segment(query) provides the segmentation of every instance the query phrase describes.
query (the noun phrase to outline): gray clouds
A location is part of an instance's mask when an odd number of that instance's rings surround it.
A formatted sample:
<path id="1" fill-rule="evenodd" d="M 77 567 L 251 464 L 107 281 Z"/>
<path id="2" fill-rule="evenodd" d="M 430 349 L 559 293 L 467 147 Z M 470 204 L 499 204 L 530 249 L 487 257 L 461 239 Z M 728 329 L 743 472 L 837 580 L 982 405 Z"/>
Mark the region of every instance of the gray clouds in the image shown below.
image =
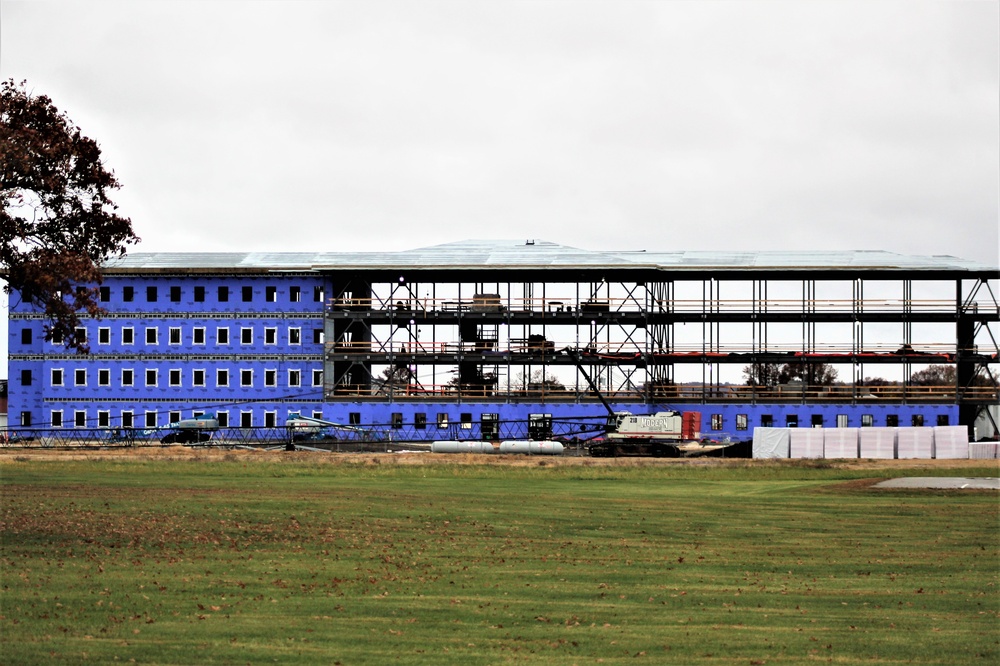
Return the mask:
<path id="1" fill-rule="evenodd" d="M 101 147 L 124 186 L 118 200 L 144 240 L 142 251 L 193 249 L 217 250 L 403 249 L 469 238 L 536 237 L 589 249 L 883 249 L 912 254 L 952 254 L 995 264 L 998 253 L 998 3 L 711 2 L 207 2 L 2 2 L 1 72 L 51 96 Z"/>

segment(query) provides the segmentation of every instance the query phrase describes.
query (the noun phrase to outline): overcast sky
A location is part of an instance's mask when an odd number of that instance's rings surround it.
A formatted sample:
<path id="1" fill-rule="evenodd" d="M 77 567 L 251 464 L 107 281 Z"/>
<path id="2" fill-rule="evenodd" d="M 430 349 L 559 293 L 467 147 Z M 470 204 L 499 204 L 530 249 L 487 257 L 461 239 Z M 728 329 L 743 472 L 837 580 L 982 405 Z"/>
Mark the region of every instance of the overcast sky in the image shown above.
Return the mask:
<path id="1" fill-rule="evenodd" d="M 626 2 L 240 2 L 234 1 L 0 2 L 0 78 L 26 79 L 34 92 L 47 94 L 94 140 L 123 185 L 116 199 L 143 241 L 137 251 L 291 251 L 408 249 L 470 238 L 537 238 L 589 249 L 881 249 L 910 254 L 946 254 L 998 264 L 1000 20 L 997 2 Z"/>

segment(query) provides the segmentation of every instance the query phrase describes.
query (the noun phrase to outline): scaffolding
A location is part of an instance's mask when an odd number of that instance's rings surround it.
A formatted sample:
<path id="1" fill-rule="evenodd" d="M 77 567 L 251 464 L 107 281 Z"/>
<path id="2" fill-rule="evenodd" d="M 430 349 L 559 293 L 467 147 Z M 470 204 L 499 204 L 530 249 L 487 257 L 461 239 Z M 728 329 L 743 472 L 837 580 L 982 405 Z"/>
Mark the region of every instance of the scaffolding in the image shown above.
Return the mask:
<path id="1" fill-rule="evenodd" d="M 885 401 L 905 403 L 936 402 L 959 404 L 963 422 L 971 422 L 982 406 L 998 403 L 997 364 L 1000 348 L 990 325 L 1000 321 L 1000 303 L 988 276 L 944 278 L 905 273 L 888 276 L 872 269 L 815 277 L 815 271 L 754 275 L 738 271 L 709 275 L 674 274 L 665 279 L 663 271 L 637 271 L 608 280 L 606 267 L 566 273 L 517 269 L 472 271 L 455 272 L 407 270 L 408 278 L 352 271 L 350 276 L 328 273 L 332 296 L 325 305 L 327 400 L 546 401 L 595 401 L 567 350 L 580 351 L 587 372 L 609 399 L 637 402 L 840 402 L 856 404 Z M 938 364 L 954 369 L 955 381 L 930 385 L 911 381 L 914 369 Z M 798 381 L 760 380 L 755 369 L 790 365 L 798 370 Z M 872 383 L 868 373 L 889 370 L 898 380 Z M 837 381 L 814 376 L 826 366 L 838 370 Z"/>

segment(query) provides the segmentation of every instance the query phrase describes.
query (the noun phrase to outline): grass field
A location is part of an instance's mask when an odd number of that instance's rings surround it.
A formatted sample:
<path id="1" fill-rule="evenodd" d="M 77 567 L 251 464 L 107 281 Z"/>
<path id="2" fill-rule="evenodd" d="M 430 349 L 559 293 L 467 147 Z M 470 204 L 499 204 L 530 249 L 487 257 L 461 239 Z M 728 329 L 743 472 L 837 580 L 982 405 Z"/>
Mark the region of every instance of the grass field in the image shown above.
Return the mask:
<path id="1" fill-rule="evenodd" d="M 512 465 L 435 457 L 435 464 L 400 464 L 397 456 L 338 457 L 295 454 L 260 456 L 225 455 L 203 460 L 109 457 L 60 460 L 36 456 L 0 456 L 0 566 L 0 663 L 307 664 L 697 663 L 702 664 L 987 664 L 1000 662 L 998 575 L 1000 571 L 1000 503 L 996 492 L 872 490 L 870 479 L 891 476 L 997 476 L 997 466 L 971 460 L 958 469 L 874 468 L 745 461 L 570 464 L 538 458 Z"/>

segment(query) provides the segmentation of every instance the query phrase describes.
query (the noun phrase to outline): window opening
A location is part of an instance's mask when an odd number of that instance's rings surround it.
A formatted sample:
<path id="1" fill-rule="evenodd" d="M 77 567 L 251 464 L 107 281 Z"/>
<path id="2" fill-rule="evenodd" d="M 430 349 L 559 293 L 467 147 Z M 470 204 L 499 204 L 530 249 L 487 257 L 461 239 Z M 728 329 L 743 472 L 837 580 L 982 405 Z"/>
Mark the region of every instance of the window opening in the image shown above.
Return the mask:
<path id="1" fill-rule="evenodd" d="M 547 440 L 552 438 L 552 414 L 529 414 L 528 419 L 528 431 L 529 439 L 534 440 Z"/>
<path id="2" fill-rule="evenodd" d="M 499 414 L 495 413 L 483 413 L 480 418 L 481 422 L 480 426 L 481 434 L 483 440 L 494 440 L 499 439 Z"/>

